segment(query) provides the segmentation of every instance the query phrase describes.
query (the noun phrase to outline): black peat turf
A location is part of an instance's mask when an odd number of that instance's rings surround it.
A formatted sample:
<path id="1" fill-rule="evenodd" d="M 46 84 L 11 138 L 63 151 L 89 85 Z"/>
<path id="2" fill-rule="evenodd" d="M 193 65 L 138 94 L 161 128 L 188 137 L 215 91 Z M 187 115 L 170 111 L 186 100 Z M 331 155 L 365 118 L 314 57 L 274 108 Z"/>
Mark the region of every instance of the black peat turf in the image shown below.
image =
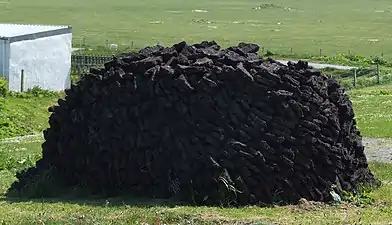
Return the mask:
<path id="1" fill-rule="evenodd" d="M 43 158 L 37 162 L 36 167 L 18 174 L 19 182 L 14 183 L 13 188 L 23 190 L 33 173 L 51 168 L 56 176 L 69 186 L 87 186 L 92 192 L 109 194 L 128 193 L 140 196 L 166 198 L 177 197 L 185 201 L 199 205 L 230 204 L 242 205 L 278 202 L 296 203 L 300 198 L 317 201 L 331 201 L 330 191 L 357 191 L 360 184 L 372 184 L 377 183 L 368 167 L 360 134 L 356 126 L 352 104 L 342 88 L 335 80 L 309 67 L 306 62 L 284 65 L 270 59 L 262 59 L 256 54 L 260 46 L 244 43 L 222 50 L 216 42 L 204 42 L 192 45 L 182 42 L 170 47 L 154 46 L 143 49 L 136 53 L 124 54 L 105 64 L 105 69 L 93 69 L 76 85 L 67 90 L 65 99 L 59 99 L 57 105 L 50 108 L 50 128 L 44 131 Z"/>

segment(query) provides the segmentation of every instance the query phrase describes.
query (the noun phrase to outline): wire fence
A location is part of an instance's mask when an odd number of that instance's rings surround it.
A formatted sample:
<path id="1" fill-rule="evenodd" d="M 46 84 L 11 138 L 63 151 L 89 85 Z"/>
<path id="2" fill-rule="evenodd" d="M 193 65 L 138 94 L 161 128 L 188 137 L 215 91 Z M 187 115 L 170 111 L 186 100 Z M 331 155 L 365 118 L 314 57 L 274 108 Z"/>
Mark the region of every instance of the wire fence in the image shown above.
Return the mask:
<path id="1" fill-rule="evenodd" d="M 102 66 L 107 62 L 111 60 L 112 60 L 112 56 L 91 55 L 76 54 L 72 54 L 71 59 L 71 74 L 76 74 L 80 77 L 83 73 L 85 73 L 89 72 L 90 68 L 95 67 Z"/>
<path id="2" fill-rule="evenodd" d="M 378 64 L 371 68 L 344 67 L 344 66 L 315 63 L 311 63 L 309 64 L 317 69 L 335 69 L 340 70 L 346 72 L 338 74 L 335 78 L 336 78 L 346 85 L 346 87 L 354 87 L 361 86 L 372 83 L 373 84 L 378 84 L 382 83 L 381 71 Z M 103 55 L 91 55 L 76 53 L 78 54 L 72 54 L 71 61 L 71 75 L 77 75 L 79 79 L 84 74 L 89 72 L 92 67 L 101 67 L 107 62 L 112 60 L 113 56 Z M 388 81 L 392 79 L 392 74 L 389 74 L 389 70 L 388 74 L 384 74 L 384 80 Z M 282 63 L 286 63 L 286 61 L 280 60 Z M 326 72 L 331 74 L 334 72 Z M 343 69 L 339 68 L 342 67 Z"/>
<path id="3" fill-rule="evenodd" d="M 257 42 L 256 40 L 250 41 L 259 45 L 261 54 L 271 53 L 279 55 L 296 56 L 313 56 L 317 57 L 326 56 L 332 56 L 338 54 L 357 55 L 369 57 L 381 56 L 392 60 L 392 54 L 379 45 L 380 41 L 377 39 L 369 39 L 367 43 L 363 43 L 360 49 L 352 47 L 346 47 L 342 48 L 337 46 L 333 47 L 322 44 L 316 45 L 303 45 L 299 46 L 279 43 L 278 45 L 276 44 L 267 43 L 264 41 Z M 124 49 L 138 49 L 157 44 L 164 46 L 170 46 L 173 44 L 178 42 L 178 40 L 172 39 L 161 40 L 157 39 L 145 40 L 142 41 L 137 39 L 123 39 L 113 38 L 97 40 L 96 38 L 85 36 L 75 36 L 73 40 L 73 45 L 78 48 L 83 49 L 87 49 L 92 46 L 100 46 L 109 49 L 115 48 Z M 215 40 L 221 45 L 227 47 L 238 44 L 237 41 L 219 40 Z M 189 40 L 189 44 L 200 42 L 203 40 Z"/>

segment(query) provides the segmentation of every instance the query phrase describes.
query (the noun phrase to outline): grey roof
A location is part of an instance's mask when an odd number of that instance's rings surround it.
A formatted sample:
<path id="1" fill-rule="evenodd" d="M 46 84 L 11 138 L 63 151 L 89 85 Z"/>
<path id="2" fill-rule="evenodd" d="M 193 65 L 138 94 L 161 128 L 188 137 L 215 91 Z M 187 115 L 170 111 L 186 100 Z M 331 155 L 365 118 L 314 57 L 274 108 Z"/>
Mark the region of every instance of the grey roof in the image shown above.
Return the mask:
<path id="1" fill-rule="evenodd" d="M 39 38 L 69 33 L 72 33 L 72 29 L 71 26 L 42 25 L 22 24 L 0 24 L 0 39 L 7 40 L 10 42 L 14 42 L 26 40 L 33 40 Z"/>

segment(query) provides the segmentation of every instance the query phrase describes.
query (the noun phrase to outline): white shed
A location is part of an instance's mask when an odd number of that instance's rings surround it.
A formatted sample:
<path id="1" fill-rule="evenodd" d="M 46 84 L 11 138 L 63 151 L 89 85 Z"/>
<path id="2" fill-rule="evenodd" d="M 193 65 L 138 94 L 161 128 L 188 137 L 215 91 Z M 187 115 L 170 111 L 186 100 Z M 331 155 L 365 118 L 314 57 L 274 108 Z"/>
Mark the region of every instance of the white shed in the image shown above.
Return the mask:
<path id="1" fill-rule="evenodd" d="M 64 90 L 70 87 L 71 83 L 70 77 L 72 46 L 72 28 L 68 26 L 36 25 L 8 24 L 0 24 L 0 76 L 4 76 L 8 83 L 10 91 L 23 91 L 37 86 L 42 89 L 58 91 Z"/>

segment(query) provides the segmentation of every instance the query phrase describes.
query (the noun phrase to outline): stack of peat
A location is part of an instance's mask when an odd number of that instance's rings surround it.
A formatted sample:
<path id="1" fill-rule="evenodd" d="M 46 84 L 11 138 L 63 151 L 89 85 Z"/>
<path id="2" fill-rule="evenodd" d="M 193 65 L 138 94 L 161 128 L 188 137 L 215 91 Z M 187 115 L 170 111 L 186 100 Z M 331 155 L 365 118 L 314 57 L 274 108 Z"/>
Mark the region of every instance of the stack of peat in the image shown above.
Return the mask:
<path id="1" fill-rule="evenodd" d="M 113 195 L 124 193 L 147 197 L 167 198 L 174 197 L 200 205 L 248 205 L 281 201 L 294 204 L 301 198 L 316 201 L 331 201 L 331 190 L 339 194 L 344 190 L 355 192 L 361 184 L 377 184 L 368 166 L 359 131 L 356 127 L 352 105 L 344 91 L 335 80 L 309 67 L 306 62 L 291 63 L 284 65 L 270 59 L 261 60 L 257 54 L 259 45 L 244 43 L 222 50 L 216 42 L 204 42 L 192 45 L 182 42 L 170 47 L 154 46 L 145 48 L 136 53 L 124 54 L 107 63 L 103 69 L 92 69 L 78 84 L 67 90 L 65 99 L 59 99 L 58 105 L 51 107 L 50 126 L 44 133 L 43 158 L 37 162 L 36 167 L 18 174 L 19 181 L 11 188 L 22 191 L 36 174 L 50 169 L 52 176 L 59 178 L 64 186 L 88 187 L 91 193 Z"/>

